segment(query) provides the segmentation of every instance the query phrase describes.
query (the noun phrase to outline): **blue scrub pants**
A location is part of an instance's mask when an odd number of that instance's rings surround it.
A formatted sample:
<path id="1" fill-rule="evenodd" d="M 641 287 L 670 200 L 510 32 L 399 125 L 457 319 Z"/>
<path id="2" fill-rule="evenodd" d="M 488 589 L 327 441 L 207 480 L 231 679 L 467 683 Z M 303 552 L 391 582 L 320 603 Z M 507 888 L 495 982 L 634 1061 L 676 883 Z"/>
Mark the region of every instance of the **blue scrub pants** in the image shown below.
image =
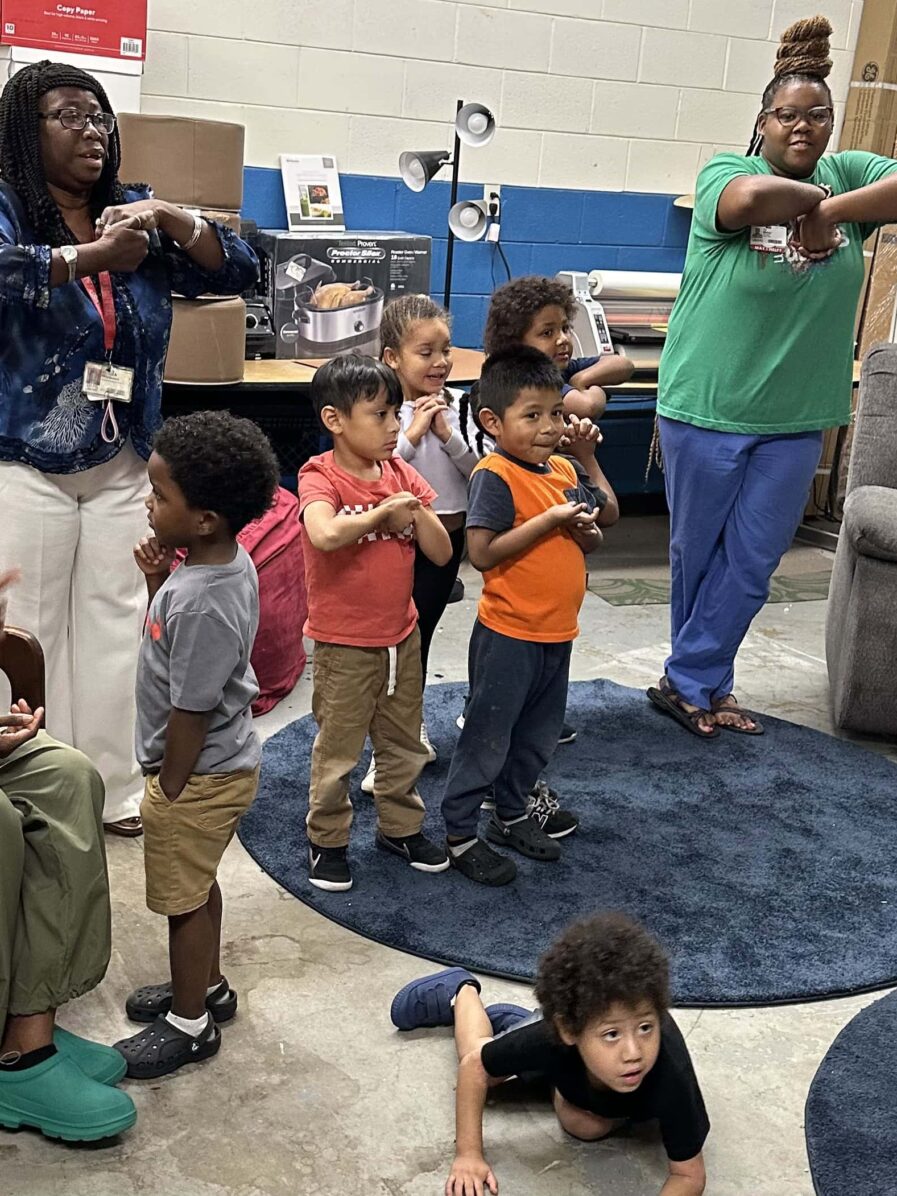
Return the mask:
<path id="1" fill-rule="evenodd" d="M 735 657 L 750 624 L 769 596 L 769 580 L 792 540 L 801 519 L 821 453 L 823 432 L 760 436 L 714 431 L 660 416 L 659 423 L 667 499 L 670 512 L 671 630 L 672 651 L 664 667 L 672 687 L 686 702 L 706 710 L 733 690 Z"/>

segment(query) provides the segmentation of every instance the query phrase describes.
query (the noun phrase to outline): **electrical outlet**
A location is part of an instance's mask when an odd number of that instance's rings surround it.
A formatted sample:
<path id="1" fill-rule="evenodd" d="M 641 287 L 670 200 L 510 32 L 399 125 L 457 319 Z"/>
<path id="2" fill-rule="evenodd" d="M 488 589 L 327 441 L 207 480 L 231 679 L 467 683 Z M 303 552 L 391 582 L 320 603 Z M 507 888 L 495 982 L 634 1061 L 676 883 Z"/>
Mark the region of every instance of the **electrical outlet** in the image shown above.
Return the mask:
<path id="1" fill-rule="evenodd" d="M 501 184 L 488 184 L 483 186 L 483 199 L 487 206 L 487 211 L 495 221 L 500 221 L 501 193 Z M 496 211 L 491 211 L 489 205 L 493 205 Z"/>

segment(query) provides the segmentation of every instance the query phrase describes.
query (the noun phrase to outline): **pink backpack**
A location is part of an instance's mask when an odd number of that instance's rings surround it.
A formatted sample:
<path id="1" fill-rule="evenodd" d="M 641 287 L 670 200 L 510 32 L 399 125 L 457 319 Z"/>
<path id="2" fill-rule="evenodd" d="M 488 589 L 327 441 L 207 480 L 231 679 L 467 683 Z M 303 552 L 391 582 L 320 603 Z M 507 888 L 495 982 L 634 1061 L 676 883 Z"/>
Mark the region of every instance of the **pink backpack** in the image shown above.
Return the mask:
<path id="1" fill-rule="evenodd" d="M 255 716 L 266 713 L 291 691 L 301 675 L 306 663 L 302 632 L 307 616 L 304 561 L 301 543 L 297 496 L 283 488 L 278 488 L 273 506 L 259 519 L 247 525 L 238 535 L 238 539 L 254 561 L 259 581 L 259 625 L 251 660 L 261 692 L 251 708 Z"/>

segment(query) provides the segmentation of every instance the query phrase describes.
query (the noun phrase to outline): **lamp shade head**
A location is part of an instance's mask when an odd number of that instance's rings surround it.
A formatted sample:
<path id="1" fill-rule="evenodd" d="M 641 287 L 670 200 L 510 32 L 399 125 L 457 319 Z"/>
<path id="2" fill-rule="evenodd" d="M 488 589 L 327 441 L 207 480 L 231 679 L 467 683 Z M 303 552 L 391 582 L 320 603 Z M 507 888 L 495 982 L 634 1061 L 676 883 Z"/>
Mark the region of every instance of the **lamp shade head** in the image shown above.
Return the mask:
<path id="1" fill-rule="evenodd" d="M 399 157 L 399 168 L 401 176 L 406 185 L 413 191 L 421 192 L 442 166 L 450 161 L 450 154 L 442 149 L 435 151 L 406 151 L 401 153 Z"/>
<path id="2" fill-rule="evenodd" d="M 487 215 L 486 206 L 483 201 L 460 201 L 449 210 L 448 221 L 450 230 L 457 239 L 465 241 L 478 241 L 484 236 L 487 226 Z"/>
<path id="3" fill-rule="evenodd" d="M 455 123 L 455 129 L 459 138 L 464 144 L 472 146 L 484 146 L 493 139 L 496 129 L 495 118 L 489 109 L 479 103 L 468 103 L 461 108 L 457 115 Z"/>

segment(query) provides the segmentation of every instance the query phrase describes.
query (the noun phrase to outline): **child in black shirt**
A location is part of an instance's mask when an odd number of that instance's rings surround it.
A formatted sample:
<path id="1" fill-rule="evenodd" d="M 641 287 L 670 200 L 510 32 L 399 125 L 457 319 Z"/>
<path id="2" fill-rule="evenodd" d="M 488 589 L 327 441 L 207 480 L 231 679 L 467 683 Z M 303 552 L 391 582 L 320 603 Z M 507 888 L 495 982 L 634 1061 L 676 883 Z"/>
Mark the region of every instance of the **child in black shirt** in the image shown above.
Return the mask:
<path id="1" fill-rule="evenodd" d="M 479 982 L 463 968 L 454 968 L 410 983 L 397 994 L 390 1009 L 393 1023 L 401 1030 L 454 1024 L 458 1061 L 456 1156 L 446 1187 L 446 1196 L 476 1196 L 499 1189 L 483 1151 L 482 1117 L 488 1089 L 514 1076 L 546 1079 L 552 1087 L 554 1108 L 560 1124 L 572 1137 L 591 1142 L 605 1137 L 626 1121 L 658 1120 L 670 1170 L 660 1196 L 700 1196 L 706 1186 L 702 1150 L 710 1125 L 685 1042 L 669 1012 L 668 963 L 661 949 L 645 930 L 621 914 L 595 916 L 570 926 L 540 960 L 535 992 L 542 1008 L 534 1013 L 513 1005 L 482 1006 Z"/>

